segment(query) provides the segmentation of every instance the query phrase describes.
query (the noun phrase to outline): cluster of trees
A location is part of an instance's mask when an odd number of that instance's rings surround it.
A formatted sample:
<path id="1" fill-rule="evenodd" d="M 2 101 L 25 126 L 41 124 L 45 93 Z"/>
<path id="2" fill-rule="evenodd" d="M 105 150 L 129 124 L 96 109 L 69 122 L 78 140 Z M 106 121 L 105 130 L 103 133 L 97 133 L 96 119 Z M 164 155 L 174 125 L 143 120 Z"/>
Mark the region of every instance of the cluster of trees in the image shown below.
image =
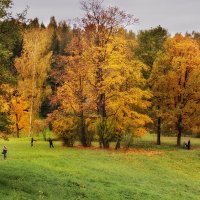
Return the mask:
<path id="1" fill-rule="evenodd" d="M 127 25 L 137 22 L 136 18 L 115 7 L 104 8 L 101 0 L 82 1 L 81 4 L 84 15 L 77 25 L 72 28 L 64 21 L 57 23 L 54 17 L 51 17 L 50 22 L 47 27 L 36 18 L 27 22 L 23 22 L 23 13 L 16 19 L 10 16 L 7 11 L 10 7 L 12 1 L 0 0 L 0 68 L 0 129 L 1 133 L 15 133 L 17 137 L 23 133 L 30 136 L 34 133 L 43 131 L 49 127 L 62 139 L 65 145 L 72 146 L 78 138 L 83 146 L 90 146 L 93 140 L 98 140 L 100 147 L 109 148 L 110 142 L 116 141 L 116 149 L 120 147 L 121 141 L 128 147 L 133 137 L 140 137 L 149 131 L 157 132 L 157 144 L 161 143 L 161 134 L 177 133 L 177 145 L 181 145 L 181 137 L 183 133 L 191 134 L 200 132 L 199 128 L 200 106 L 200 93 L 198 89 L 200 85 L 200 37 L 198 32 L 183 35 L 177 34 L 172 37 L 168 34 L 167 30 L 159 26 L 145 31 L 140 31 L 137 35 L 125 29 Z M 12 27 L 13 32 L 9 33 Z"/>
<path id="2" fill-rule="evenodd" d="M 15 71 L 14 62 L 15 58 L 20 55 L 22 42 L 22 37 L 21 33 L 23 25 L 22 23 L 24 20 L 25 11 L 17 16 L 14 19 L 9 11 L 12 2 L 9 0 L 1 0 L 0 3 L 0 103 L 0 137 L 4 137 L 3 133 L 10 133 L 10 126 L 12 122 L 10 118 L 10 104 L 11 100 L 10 96 L 12 88 L 11 85 L 13 85 L 17 82 L 14 76 Z"/>

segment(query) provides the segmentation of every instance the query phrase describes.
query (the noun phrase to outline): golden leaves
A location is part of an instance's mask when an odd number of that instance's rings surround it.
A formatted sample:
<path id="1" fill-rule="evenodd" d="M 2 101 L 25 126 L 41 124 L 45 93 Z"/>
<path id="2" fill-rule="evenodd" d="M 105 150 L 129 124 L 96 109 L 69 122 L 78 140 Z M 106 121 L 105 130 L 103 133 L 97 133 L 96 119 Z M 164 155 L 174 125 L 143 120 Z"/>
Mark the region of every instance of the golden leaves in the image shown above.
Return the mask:
<path id="1" fill-rule="evenodd" d="M 172 38 L 168 39 L 165 44 L 165 52 L 159 55 L 159 56 L 155 62 L 150 79 L 153 84 L 154 104 L 155 105 L 159 106 L 159 116 L 165 117 L 171 125 L 172 120 L 174 124 L 176 124 L 181 115 L 182 119 L 182 126 L 186 129 L 188 129 L 197 123 L 195 115 L 198 115 L 199 109 L 199 103 L 200 95 L 199 91 L 200 83 L 200 53 L 198 44 L 193 40 L 188 37 L 177 34 Z"/>

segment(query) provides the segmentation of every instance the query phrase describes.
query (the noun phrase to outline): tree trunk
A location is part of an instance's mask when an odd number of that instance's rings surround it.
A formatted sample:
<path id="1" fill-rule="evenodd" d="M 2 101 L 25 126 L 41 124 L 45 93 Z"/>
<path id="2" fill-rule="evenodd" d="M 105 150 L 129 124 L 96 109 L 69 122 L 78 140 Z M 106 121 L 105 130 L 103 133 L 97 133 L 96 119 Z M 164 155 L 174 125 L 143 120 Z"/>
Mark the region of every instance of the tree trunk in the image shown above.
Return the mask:
<path id="1" fill-rule="evenodd" d="M 103 118 L 107 117 L 106 116 L 106 110 L 105 97 L 105 93 L 100 93 L 99 95 L 98 93 L 97 102 L 97 114 L 101 116 Z M 101 68 L 99 67 L 96 72 L 96 84 L 101 85 L 101 83 L 103 80 L 103 72 Z"/>
<path id="2" fill-rule="evenodd" d="M 181 144 L 182 128 L 182 116 L 180 115 L 178 119 L 177 126 L 178 133 L 177 138 L 177 146 L 180 146 Z"/>
<path id="3" fill-rule="evenodd" d="M 105 138 L 104 134 L 105 136 L 105 128 L 104 126 L 106 126 L 104 122 L 106 121 L 106 113 L 105 98 L 105 94 L 100 94 L 98 97 L 97 110 L 97 114 L 100 115 L 101 118 L 103 119 L 103 128 L 99 134 L 99 142 L 103 148 L 109 148 L 109 141 Z"/>
<path id="4" fill-rule="evenodd" d="M 17 122 L 16 127 L 16 134 L 17 138 L 19 138 L 19 134 L 20 130 Z"/>
<path id="5" fill-rule="evenodd" d="M 158 117 L 157 126 L 157 145 L 160 145 L 161 143 L 161 117 Z"/>
<path id="6" fill-rule="evenodd" d="M 15 119 L 16 123 L 15 121 L 16 131 L 16 137 L 19 138 L 19 132 L 20 130 L 18 120 L 18 116 L 19 115 L 15 114 Z"/>
<path id="7" fill-rule="evenodd" d="M 103 120 L 104 121 L 107 115 L 106 112 L 106 103 L 105 99 L 106 99 L 105 93 L 100 93 L 102 94 L 98 94 L 97 101 L 97 113 Z M 104 135 L 104 133 L 102 132 L 100 133 L 99 134 L 99 143 L 101 144 L 100 147 L 103 146 L 103 148 L 109 148 L 109 141 L 105 140 Z M 96 84 L 97 84 L 101 85 L 100 84 L 103 80 L 103 72 L 101 68 L 98 68 L 96 72 Z M 103 129 L 102 131 L 104 131 Z"/>
<path id="8" fill-rule="evenodd" d="M 89 143 L 88 140 L 86 133 L 85 121 L 84 114 L 84 107 L 85 99 L 83 93 L 84 86 L 83 83 L 82 76 L 80 76 L 79 79 L 79 87 L 80 87 L 79 91 L 81 102 L 80 118 L 80 139 L 82 146 L 86 147 L 89 146 L 91 145 L 87 143 Z"/>
<path id="9" fill-rule="evenodd" d="M 106 149 L 110 147 L 109 142 L 110 141 L 104 140 L 103 141 L 103 148 Z"/>
<path id="10" fill-rule="evenodd" d="M 32 136 L 32 122 L 33 108 L 33 97 L 32 99 L 30 111 L 29 122 L 29 136 Z"/>
<path id="11" fill-rule="evenodd" d="M 87 141 L 86 132 L 85 128 L 84 115 L 82 110 L 81 113 L 81 128 L 80 126 L 81 134 L 81 142 L 82 146 L 87 147 L 88 146 Z"/>
<path id="12" fill-rule="evenodd" d="M 105 101 L 105 94 L 100 94 L 98 97 L 97 109 L 98 115 L 99 115 L 103 118 L 107 117 L 106 116 L 106 108 L 105 104 L 106 106 Z"/>
<path id="13" fill-rule="evenodd" d="M 99 141 L 99 147 L 102 148 L 102 143 L 100 138 Z"/>
<path id="14" fill-rule="evenodd" d="M 177 142 L 177 146 L 180 146 L 181 144 L 181 138 L 182 132 L 181 128 L 178 128 Z"/>
<path id="15" fill-rule="evenodd" d="M 29 126 L 30 126 L 29 129 L 29 136 L 32 136 L 33 126 L 33 111 L 34 99 L 36 84 L 35 86 L 36 82 L 35 84 L 36 69 L 36 63 L 34 62 L 33 66 L 32 79 L 32 83 L 31 90 L 32 88 L 31 95 L 31 101 L 30 112 L 30 116 L 29 121 L 30 119 Z M 35 55 L 33 56 L 35 57 Z M 33 59 L 35 60 L 37 59 Z"/>
<path id="16" fill-rule="evenodd" d="M 117 144 L 116 142 L 115 150 L 119 149 L 120 148 L 120 144 L 121 140 L 119 139 L 117 139 Z"/>
<path id="17" fill-rule="evenodd" d="M 70 139 L 71 138 L 62 137 L 63 142 L 63 146 L 72 147 L 73 147 L 74 143 L 74 140 Z"/>
<path id="18" fill-rule="evenodd" d="M 83 126 L 81 126 L 81 142 L 82 146 L 87 147 L 88 145 L 87 144 L 87 140 L 85 131 L 85 127 Z"/>

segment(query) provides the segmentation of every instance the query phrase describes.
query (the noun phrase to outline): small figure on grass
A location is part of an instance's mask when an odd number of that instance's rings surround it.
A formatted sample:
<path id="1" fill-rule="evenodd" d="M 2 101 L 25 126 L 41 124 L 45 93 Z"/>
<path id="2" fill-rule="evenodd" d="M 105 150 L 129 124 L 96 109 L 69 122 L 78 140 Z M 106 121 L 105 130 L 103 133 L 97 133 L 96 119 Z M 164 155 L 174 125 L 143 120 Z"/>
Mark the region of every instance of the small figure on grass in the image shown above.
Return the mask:
<path id="1" fill-rule="evenodd" d="M 31 141 L 31 148 L 33 146 L 33 142 L 36 141 L 32 136 Z"/>
<path id="2" fill-rule="evenodd" d="M 190 140 L 188 140 L 187 148 L 189 151 L 191 147 Z"/>
<path id="3" fill-rule="evenodd" d="M 3 156 L 4 154 L 4 159 L 8 158 L 7 157 L 7 151 L 8 151 L 6 146 L 4 145 L 2 152 Z"/>
<path id="4" fill-rule="evenodd" d="M 190 140 L 189 139 L 187 144 L 184 140 L 184 144 L 183 144 L 185 149 L 186 149 L 190 150 L 191 146 Z"/>
<path id="5" fill-rule="evenodd" d="M 50 148 L 54 148 L 53 144 L 53 140 L 50 138 L 48 139 L 49 143 L 49 146 Z"/>
<path id="6" fill-rule="evenodd" d="M 187 144 L 184 140 L 183 147 L 185 150 L 187 148 Z"/>

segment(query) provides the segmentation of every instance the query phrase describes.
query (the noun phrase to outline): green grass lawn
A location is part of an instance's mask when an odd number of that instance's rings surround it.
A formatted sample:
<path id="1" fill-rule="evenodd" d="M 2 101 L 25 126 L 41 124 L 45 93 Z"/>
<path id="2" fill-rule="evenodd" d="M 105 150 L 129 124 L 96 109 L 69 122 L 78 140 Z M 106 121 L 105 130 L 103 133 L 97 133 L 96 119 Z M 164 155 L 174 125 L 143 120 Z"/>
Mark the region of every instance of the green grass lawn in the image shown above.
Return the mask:
<path id="1" fill-rule="evenodd" d="M 62 147 L 60 142 L 55 142 L 55 149 L 50 149 L 47 142 L 37 141 L 31 149 L 30 142 L 26 139 L 12 139 L 9 141 L 0 141 L 1 148 L 5 143 L 8 147 L 8 159 L 3 161 L 3 155 L 0 160 L 0 200 L 15 199 L 51 199 L 55 200 L 86 199 L 94 200 L 98 199 L 107 200 L 129 199 L 134 200 L 140 199 L 149 200 L 200 200 L 200 147 L 200 139 L 192 139 L 191 142 L 196 147 L 190 151 L 182 149 L 178 149 L 174 146 L 166 148 L 167 141 L 172 141 L 165 138 L 165 146 L 157 148 L 151 145 L 146 149 L 141 150 L 140 147 L 132 151 L 125 152 L 121 151 L 116 152 L 111 150 L 86 149 L 78 148 L 66 148 Z"/>

